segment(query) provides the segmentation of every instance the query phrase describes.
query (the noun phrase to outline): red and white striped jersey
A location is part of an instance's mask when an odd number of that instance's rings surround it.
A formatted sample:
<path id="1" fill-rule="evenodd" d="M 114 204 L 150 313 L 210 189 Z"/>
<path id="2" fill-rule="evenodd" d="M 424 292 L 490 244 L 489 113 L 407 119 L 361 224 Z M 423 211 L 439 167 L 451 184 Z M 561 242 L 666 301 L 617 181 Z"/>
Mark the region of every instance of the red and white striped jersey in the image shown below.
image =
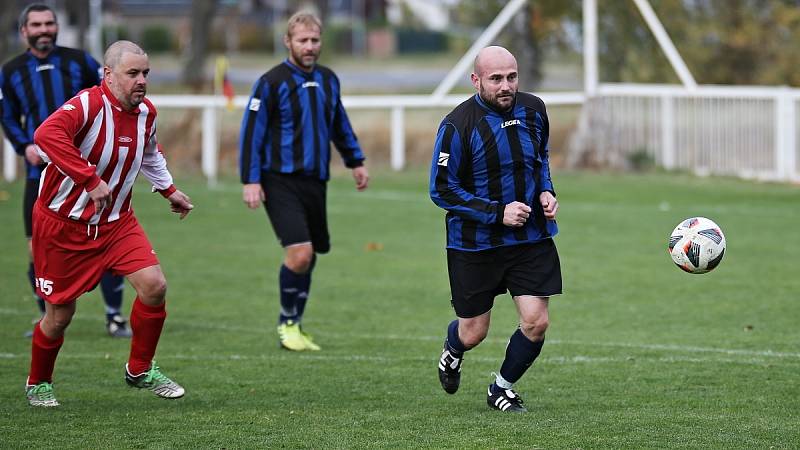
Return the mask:
<path id="1" fill-rule="evenodd" d="M 156 109 L 147 98 L 134 111 L 125 111 L 103 81 L 102 85 L 81 91 L 52 114 L 35 132 L 34 141 L 40 148 L 47 165 L 41 176 L 38 202 L 63 217 L 95 225 L 114 221 L 131 209 L 131 193 L 134 182 L 140 171 L 164 197 L 168 197 L 176 190 L 156 138 L 155 127 Z M 87 192 L 96 188 L 101 179 L 107 183 L 112 194 L 110 205 L 97 212 Z"/>

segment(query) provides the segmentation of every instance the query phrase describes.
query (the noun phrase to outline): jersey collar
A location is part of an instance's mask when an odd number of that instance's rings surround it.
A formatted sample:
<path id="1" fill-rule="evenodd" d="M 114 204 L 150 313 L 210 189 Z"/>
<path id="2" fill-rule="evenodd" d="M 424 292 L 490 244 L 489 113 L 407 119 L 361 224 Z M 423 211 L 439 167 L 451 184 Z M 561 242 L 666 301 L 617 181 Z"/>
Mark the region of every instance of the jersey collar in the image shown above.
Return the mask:
<path id="1" fill-rule="evenodd" d="M 313 76 L 317 69 L 317 65 L 315 64 L 311 72 L 307 72 L 303 70 L 299 67 L 294 64 L 287 58 L 283 61 L 290 69 L 296 73 L 305 77 L 309 78 L 313 77 Z"/>

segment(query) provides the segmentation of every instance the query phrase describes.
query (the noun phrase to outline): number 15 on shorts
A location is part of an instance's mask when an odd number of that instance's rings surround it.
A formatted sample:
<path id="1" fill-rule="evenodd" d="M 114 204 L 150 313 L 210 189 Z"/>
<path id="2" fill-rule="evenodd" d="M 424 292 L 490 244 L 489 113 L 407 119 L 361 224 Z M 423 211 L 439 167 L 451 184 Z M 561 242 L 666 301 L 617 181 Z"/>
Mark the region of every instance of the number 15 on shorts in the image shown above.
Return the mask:
<path id="1" fill-rule="evenodd" d="M 53 290 L 53 280 L 48 280 L 40 277 L 36 279 L 36 286 L 40 291 L 46 295 L 51 295 Z"/>

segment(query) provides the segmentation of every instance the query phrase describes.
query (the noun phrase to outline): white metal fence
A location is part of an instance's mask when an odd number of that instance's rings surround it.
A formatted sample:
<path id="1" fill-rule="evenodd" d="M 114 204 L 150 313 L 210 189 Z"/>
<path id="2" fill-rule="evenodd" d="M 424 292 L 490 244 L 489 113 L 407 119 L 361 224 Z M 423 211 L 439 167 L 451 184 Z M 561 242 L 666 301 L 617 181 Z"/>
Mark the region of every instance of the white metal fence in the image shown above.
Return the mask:
<path id="1" fill-rule="evenodd" d="M 593 162 L 614 167 L 626 167 L 635 156 L 648 155 L 657 165 L 670 169 L 684 169 L 699 174 L 731 175 L 746 178 L 787 181 L 800 181 L 800 135 L 800 123 L 797 112 L 800 101 L 800 89 L 779 88 L 703 86 L 690 91 L 681 86 L 604 84 L 598 90 L 598 95 L 584 105 L 582 126 L 578 132 L 582 137 L 570 156 L 571 161 L 581 160 L 581 153 L 590 152 Z"/>
<path id="2" fill-rule="evenodd" d="M 567 161 L 576 161 L 588 151 L 598 163 L 614 167 L 625 167 L 635 153 L 650 155 L 655 163 L 668 169 L 684 169 L 700 174 L 714 174 L 784 181 L 800 181 L 800 121 L 797 113 L 800 100 L 800 89 L 755 87 L 731 87 L 703 86 L 690 90 L 682 86 L 602 84 L 598 87 L 598 95 L 588 100 L 579 92 L 540 94 L 548 106 L 584 104 L 580 125 L 574 133 L 579 144 L 570 149 Z M 348 109 L 389 110 L 391 126 L 390 164 L 393 169 L 400 170 L 405 166 L 405 116 L 409 110 L 455 106 L 465 99 L 465 95 L 449 95 L 440 97 L 420 96 L 345 96 L 342 100 Z M 202 172 L 212 183 L 218 174 L 218 125 L 221 109 L 226 107 L 226 100 L 220 96 L 151 96 L 158 108 L 202 109 Z M 19 160 L 6 142 L 3 160 L 3 175 L 10 182 L 16 178 Z M 243 109 L 248 99 L 244 96 L 237 96 L 234 103 L 237 108 Z"/>

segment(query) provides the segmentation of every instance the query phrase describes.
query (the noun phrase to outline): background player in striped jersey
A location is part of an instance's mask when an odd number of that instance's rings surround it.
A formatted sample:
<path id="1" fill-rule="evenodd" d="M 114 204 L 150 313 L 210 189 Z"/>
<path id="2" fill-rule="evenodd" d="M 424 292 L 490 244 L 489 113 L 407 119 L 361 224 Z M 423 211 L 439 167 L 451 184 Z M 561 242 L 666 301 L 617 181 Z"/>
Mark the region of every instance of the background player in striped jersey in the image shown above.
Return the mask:
<path id="1" fill-rule="evenodd" d="M 48 6 L 41 4 L 31 4 L 21 12 L 19 22 L 21 36 L 29 47 L 27 51 L 6 63 L 0 73 L 0 115 L 5 134 L 18 154 L 24 158 L 27 174 L 24 194 L 23 213 L 26 236 L 30 246 L 32 209 L 38 195 L 40 176 L 44 164 L 37 151 L 33 138 L 34 131 L 47 117 L 67 100 L 82 90 L 100 84 L 100 64 L 86 52 L 56 45 L 58 26 L 56 15 Z M 106 331 L 113 337 L 130 337 L 131 333 L 121 311 L 123 298 L 124 278 L 107 272 L 101 279 L 100 284 L 106 306 Z M 32 252 L 28 272 L 31 288 L 35 291 L 35 279 Z M 44 300 L 36 296 L 41 315 L 45 312 Z"/>
<path id="2" fill-rule="evenodd" d="M 436 139 L 430 178 L 430 196 L 435 203 L 446 210 L 447 258 L 453 306 L 458 318 L 450 323 L 438 367 L 441 385 L 447 393 L 455 393 L 459 386 L 464 353 L 479 344 L 487 335 L 494 298 L 508 290 L 513 298 L 519 315 L 519 327 L 510 338 L 503 363 L 487 394 L 488 406 L 502 411 L 525 412 L 521 398 L 512 388 L 540 353 L 549 322 L 548 309 L 549 296 L 561 293 L 562 284 L 559 257 L 552 238 L 557 232 L 555 218 L 558 208 L 550 175 L 548 156 L 549 124 L 544 103 L 534 95 L 517 92 L 518 80 L 517 63 L 512 54 L 502 47 L 491 46 L 483 49 L 476 58 L 472 82 L 478 93 L 454 109 L 441 123 Z"/>
<path id="3" fill-rule="evenodd" d="M 148 57 L 140 47 L 130 41 L 118 41 L 107 48 L 104 60 L 104 77 L 101 85 L 82 91 L 54 112 L 36 131 L 34 139 L 48 165 L 43 171 L 40 195 L 34 207 L 32 244 L 37 280 L 37 292 L 47 302 L 45 317 L 34 327 L 31 364 L 26 390 L 29 403 L 34 406 L 58 406 L 51 387 L 55 361 L 64 339 L 64 332 L 75 312 L 77 298 L 96 284 L 104 271 L 109 270 L 126 277 L 136 291 L 130 321 L 133 332 L 130 355 L 125 368 L 125 379 L 130 386 L 152 390 L 159 397 L 176 398 L 184 396 L 184 389 L 161 373 L 153 359 L 166 315 L 165 305 L 166 281 L 155 253 L 131 208 L 132 187 L 140 171 L 169 202 L 173 211 L 184 217 L 194 208 L 188 197 L 175 187 L 156 139 L 156 109 L 145 96 L 149 66 Z"/>
<path id="4" fill-rule="evenodd" d="M 330 142 L 334 143 L 352 174 L 359 191 L 368 187 L 368 172 L 363 165 L 364 157 L 341 102 L 339 79 L 329 68 L 316 64 L 320 54 L 322 25 L 318 18 L 308 12 L 297 12 L 289 20 L 284 42 L 289 52 L 288 58 L 267 72 L 257 81 L 243 118 L 240 139 L 240 169 L 244 203 L 251 208 L 256 208 L 263 203 L 276 234 L 286 253 L 279 274 L 280 306 L 278 331 L 281 347 L 295 351 L 321 349 L 300 326 L 308 297 L 316 253 L 327 253 L 330 248 L 326 214 L 326 183 L 329 178 Z"/>

